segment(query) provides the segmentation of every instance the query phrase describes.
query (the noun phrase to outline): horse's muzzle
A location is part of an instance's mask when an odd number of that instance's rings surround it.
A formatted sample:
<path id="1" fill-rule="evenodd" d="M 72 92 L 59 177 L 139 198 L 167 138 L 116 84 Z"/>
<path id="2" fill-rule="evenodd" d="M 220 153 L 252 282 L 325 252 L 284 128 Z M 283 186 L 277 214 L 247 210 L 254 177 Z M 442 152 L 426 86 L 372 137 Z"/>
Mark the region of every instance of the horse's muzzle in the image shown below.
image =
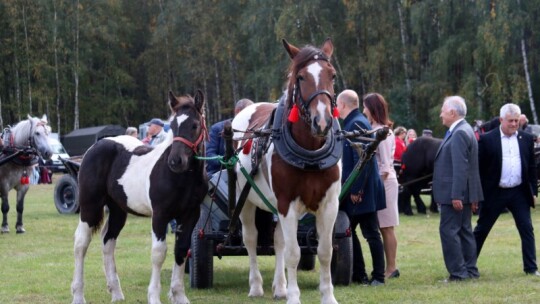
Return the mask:
<path id="1" fill-rule="evenodd" d="M 181 158 L 176 159 L 178 160 L 173 159 L 169 159 L 167 163 L 170 170 L 176 173 L 180 173 L 184 172 L 188 170 L 188 161 Z"/>
<path id="2" fill-rule="evenodd" d="M 313 135 L 321 137 L 325 137 L 332 126 L 332 118 L 327 118 L 326 116 L 323 122 L 325 123 L 320 123 L 320 118 L 321 117 L 317 116 L 313 119 L 312 126 L 312 131 Z"/>

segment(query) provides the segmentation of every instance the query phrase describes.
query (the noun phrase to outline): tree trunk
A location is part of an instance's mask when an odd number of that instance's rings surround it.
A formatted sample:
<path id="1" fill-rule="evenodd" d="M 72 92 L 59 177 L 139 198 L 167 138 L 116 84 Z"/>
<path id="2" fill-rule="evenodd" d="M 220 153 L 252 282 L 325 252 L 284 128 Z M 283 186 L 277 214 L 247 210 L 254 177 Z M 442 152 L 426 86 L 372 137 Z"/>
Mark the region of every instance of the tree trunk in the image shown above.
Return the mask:
<path id="1" fill-rule="evenodd" d="M 16 93 L 16 115 L 18 120 L 20 121 L 21 119 L 21 88 L 20 84 L 19 65 L 17 45 L 17 31 L 15 26 L 14 28 L 14 58 L 15 74 L 16 90 L 15 95 Z"/>
<path id="2" fill-rule="evenodd" d="M 402 5 L 401 0 L 397 0 L 397 7 L 400 23 L 400 31 L 402 47 L 402 57 L 404 70 L 406 89 L 407 89 L 406 110 L 406 117 L 411 117 L 411 104 L 412 88 L 410 76 L 410 71 L 408 51 L 408 42 L 406 30 L 406 25 L 402 10 Z"/>
<path id="3" fill-rule="evenodd" d="M 26 16 L 26 9 L 24 5 L 23 4 L 22 10 L 23 20 L 25 39 L 26 56 L 27 66 L 27 73 L 29 100 L 29 112 L 31 115 L 33 110 L 32 103 L 32 87 L 31 83 L 30 64 L 29 60 L 30 56 L 30 53 L 28 39 L 27 25 Z"/>
<path id="4" fill-rule="evenodd" d="M 74 40 L 75 51 L 74 49 L 75 57 L 75 61 L 73 74 L 74 74 L 75 91 L 74 98 L 74 123 L 73 127 L 76 131 L 79 127 L 79 97 L 78 99 L 79 93 L 79 0 L 77 0 L 75 4 L 76 6 L 75 10 L 76 12 L 76 18 L 75 27 Z"/>
<path id="5" fill-rule="evenodd" d="M 55 70 L 56 92 L 56 105 L 55 110 L 56 108 L 57 127 L 56 129 L 59 136 L 61 135 L 61 126 L 60 103 L 60 85 L 58 67 L 58 57 L 57 34 L 57 26 L 58 18 L 57 20 L 56 1 L 54 0 L 53 1 L 54 16 L 53 35 L 54 58 L 55 64 Z"/>
<path id="6" fill-rule="evenodd" d="M 214 117 L 215 121 L 217 121 L 221 118 L 217 116 L 221 113 L 221 98 L 220 81 L 220 77 L 219 68 L 217 60 L 218 59 L 214 59 L 215 77 L 215 83 L 216 89 L 215 87 L 216 93 L 215 107 Z"/>
<path id="7" fill-rule="evenodd" d="M 160 12 L 163 17 L 163 26 L 165 30 L 165 35 L 164 33 L 165 41 L 165 54 L 166 60 L 167 74 L 167 78 L 168 90 L 172 90 L 173 86 L 173 76 L 171 68 L 169 52 L 169 36 L 168 29 L 163 6 L 163 0 L 158 0 L 159 4 Z"/>
<path id="8" fill-rule="evenodd" d="M 534 124 L 538 124 L 538 119 L 535 107 L 534 99 L 532 89 L 528 67 L 527 53 L 526 50 L 525 41 L 522 37 L 521 42 L 521 49 L 522 53 L 524 70 L 525 74 L 526 82 L 528 91 L 530 106 L 533 118 Z"/>
<path id="9" fill-rule="evenodd" d="M 239 87 L 237 79 L 237 63 L 232 54 L 230 52 L 229 54 L 229 64 L 231 72 L 231 85 L 233 96 L 232 95 L 234 104 L 237 100 L 239 100 Z"/>

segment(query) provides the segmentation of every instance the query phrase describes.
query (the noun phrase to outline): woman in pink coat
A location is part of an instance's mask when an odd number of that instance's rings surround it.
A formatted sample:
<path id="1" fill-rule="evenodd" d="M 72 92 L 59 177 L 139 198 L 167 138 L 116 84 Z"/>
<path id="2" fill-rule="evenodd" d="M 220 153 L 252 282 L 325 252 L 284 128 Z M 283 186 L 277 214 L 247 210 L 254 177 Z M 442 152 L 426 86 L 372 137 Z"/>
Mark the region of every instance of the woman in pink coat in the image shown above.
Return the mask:
<path id="1" fill-rule="evenodd" d="M 388 104 L 382 95 L 375 93 L 371 93 L 364 96 L 363 101 L 364 108 L 363 112 L 366 116 L 371 124 L 374 130 L 385 127 L 390 127 L 390 132 L 388 137 L 379 144 L 376 154 L 380 177 L 384 184 L 386 197 L 386 208 L 378 211 L 378 217 L 380 230 L 382 235 L 386 260 L 386 265 L 385 278 L 394 278 L 399 277 L 400 273 L 396 263 L 397 249 L 397 239 L 395 234 L 394 227 L 399 225 L 398 200 L 398 184 L 396 172 L 393 165 L 393 160 L 395 149 L 395 136 L 392 130 L 393 123 L 389 118 Z"/>

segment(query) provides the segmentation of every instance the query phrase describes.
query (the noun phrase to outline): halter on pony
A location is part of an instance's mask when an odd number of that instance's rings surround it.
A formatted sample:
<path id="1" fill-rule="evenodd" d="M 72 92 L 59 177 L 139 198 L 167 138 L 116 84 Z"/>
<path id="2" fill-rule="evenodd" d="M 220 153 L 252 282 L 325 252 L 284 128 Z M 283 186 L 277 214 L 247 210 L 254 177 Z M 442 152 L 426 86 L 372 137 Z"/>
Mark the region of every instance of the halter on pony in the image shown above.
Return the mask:
<path id="1" fill-rule="evenodd" d="M 205 123 L 205 119 L 204 115 L 201 115 L 201 132 L 199 136 L 195 142 L 194 143 L 181 136 L 177 136 L 173 138 L 173 141 L 178 141 L 183 143 L 189 147 L 194 153 L 196 155 L 198 155 L 197 147 L 203 142 L 205 138 L 208 138 L 206 125 Z"/>

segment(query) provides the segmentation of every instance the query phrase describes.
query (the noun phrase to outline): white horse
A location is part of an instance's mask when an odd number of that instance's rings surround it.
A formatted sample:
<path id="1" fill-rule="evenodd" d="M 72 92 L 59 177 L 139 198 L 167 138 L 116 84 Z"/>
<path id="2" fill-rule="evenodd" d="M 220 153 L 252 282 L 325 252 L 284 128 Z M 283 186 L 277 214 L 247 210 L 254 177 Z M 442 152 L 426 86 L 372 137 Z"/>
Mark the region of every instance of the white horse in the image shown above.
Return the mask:
<path id="1" fill-rule="evenodd" d="M 49 144 L 48 137 L 50 128 L 47 125 L 47 116 L 44 114 L 42 118 L 28 116 L 28 119 L 17 123 L 14 127 L 6 129 L 3 135 L 3 146 L 1 146 L 0 154 L 1 158 L 9 157 L 15 153 L 19 154 L 8 162 L 0 166 L 0 193 L 2 200 L 2 207 L 3 219 L 1 229 L 1 233 L 8 233 L 10 230 L 8 224 L 7 215 L 10 209 L 8 199 L 8 194 L 11 189 L 15 188 L 17 192 L 17 201 L 16 208 L 17 212 L 16 233 L 25 233 L 22 217 L 24 208 L 24 198 L 29 188 L 28 177 L 33 173 L 33 168 L 37 163 L 40 156 L 47 161 L 52 156 L 53 152 Z"/>

